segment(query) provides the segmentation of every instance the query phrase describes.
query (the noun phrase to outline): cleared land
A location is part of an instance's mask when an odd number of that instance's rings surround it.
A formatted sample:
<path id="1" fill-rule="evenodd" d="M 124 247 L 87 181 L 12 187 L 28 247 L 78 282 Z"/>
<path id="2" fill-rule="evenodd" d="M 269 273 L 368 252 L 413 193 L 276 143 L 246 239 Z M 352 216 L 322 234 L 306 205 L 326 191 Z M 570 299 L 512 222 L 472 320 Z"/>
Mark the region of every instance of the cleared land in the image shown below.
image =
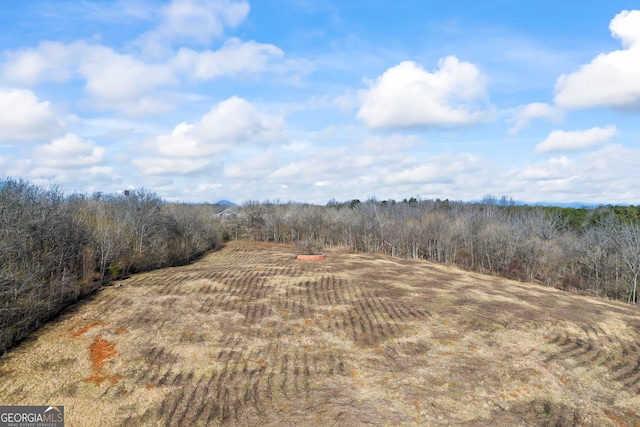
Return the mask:
<path id="1" fill-rule="evenodd" d="M 0 405 L 65 405 L 68 426 L 107 426 L 260 425 L 264 426 L 427 425 L 498 426 L 529 425 L 640 426 L 640 320 L 637 309 L 623 304 L 580 297 L 545 288 L 471 273 L 434 264 L 377 256 L 330 251 L 325 262 L 298 262 L 290 247 L 261 244 L 232 243 L 192 265 L 139 274 L 123 282 L 125 286 L 105 288 L 92 299 L 74 307 L 0 360 Z"/>

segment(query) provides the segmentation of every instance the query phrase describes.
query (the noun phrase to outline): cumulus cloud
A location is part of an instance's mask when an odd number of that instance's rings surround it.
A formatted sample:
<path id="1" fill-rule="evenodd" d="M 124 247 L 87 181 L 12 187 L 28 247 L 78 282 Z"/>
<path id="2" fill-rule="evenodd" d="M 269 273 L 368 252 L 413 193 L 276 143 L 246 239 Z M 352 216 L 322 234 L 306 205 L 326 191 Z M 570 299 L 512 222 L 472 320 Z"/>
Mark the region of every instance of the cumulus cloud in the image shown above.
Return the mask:
<path id="1" fill-rule="evenodd" d="M 280 136 L 284 123 L 283 117 L 270 115 L 261 111 L 253 104 L 241 98 L 235 96 L 219 103 L 203 116 L 199 124 L 198 131 L 203 139 L 211 141 L 226 141 L 230 143 L 259 142 L 272 141 Z"/>
<path id="2" fill-rule="evenodd" d="M 89 140 L 85 140 L 74 134 L 69 133 L 60 138 L 52 140 L 49 144 L 41 145 L 34 148 L 33 152 L 33 156 L 39 164 L 46 167 L 63 168 L 78 168 L 94 166 L 102 162 L 106 151 L 104 147 L 95 146 L 95 143 Z"/>
<path id="3" fill-rule="evenodd" d="M 369 88 L 358 93 L 360 107 L 356 117 L 372 128 L 436 127 L 443 126 L 468 125 L 483 120 L 488 113 L 482 109 L 487 105 L 486 81 L 476 66 L 467 62 L 460 61 L 453 55 L 440 60 L 438 70 L 429 72 L 413 61 L 405 61 L 389 69 L 374 81 L 369 83 Z"/>
<path id="4" fill-rule="evenodd" d="M 146 159 L 139 159 L 135 163 L 145 174 L 159 174 L 170 171 L 190 173 L 201 170 L 207 166 L 205 159 L 247 144 L 261 144 L 280 141 L 284 123 L 283 118 L 262 112 L 253 104 L 243 99 L 236 97 L 232 97 L 217 104 L 196 123 L 179 123 L 170 134 L 161 135 L 153 139 L 150 143 L 150 148 L 158 154 L 158 158 L 166 158 L 167 162 L 159 162 L 154 166 L 146 166 L 153 161 Z M 181 167 L 175 168 L 170 164 L 178 159 L 185 162 Z"/>
<path id="5" fill-rule="evenodd" d="M 387 168 L 392 169 L 400 163 L 398 157 L 403 157 L 384 153 L 375 155 L 362 153 L 359 147 L 354 145 L 350 147 L 346 146 L 315 149 L 302 152 L 294 152 L 290 157 L 278 159 L 280 166 L 267 175 L 260 183 L 267 188 L 275 189 L 280 188 L 287 189 L 288 194 L 294 194 L 304 199 L 325 202 L 331 198 L 352 198 L 356 196 L 361 197 L 373 195 L 378 189 L 383 177 L 387 175 Z"/>
<path id="6" fill-rule="evenodd" d="M 279 59 L 283 57 L 283 51 L 274 45 L 258 43 L 254 41 L 243 42 L 236 38 L 229 38 L 219 50 L 215 51 L 208 50 L 199 52 L 186 48 L 180 49 L 173 60 L 174 65 L 186 74 L 200 80 L 208 80 L 222 76 L 234 75 L 240 73 L 259 73 L 266 69 L 272 59 Z"/>
<path id="7" fill-rule="evenodd" d="M 36 95 L 31 91 L 19 89 L 0 89 L 0 141 L 25 141 L 46 139 L 61 133 L 64 127 L 56 113 L 52 109 L 49 101 L 39 101 Z"/>
<path id="8" fill-rule="evenodd" d="M 574 168 L 574 161 L 565 156 L 551 158 L 545 162 L 530 166 L 524 168 L 519 175 L 521 179 L 538 181 L 559 180 L 565 180 L 577 177 Z"/>
<path id="9" fill-rule="evenodd" d="M 24 49 L 5 53 L 6 60 L 1 67 L 2 80 L 14 84 L 32 86 L 44 81 L 65 82 L 71 78 L 74 58 L 78 55 L 74 55 L 74 51 L 81 49 L 85 46 L 84 42 L 78 42 L 68 45 L 58 42 L 43 41 L 34 49 Z"/>
<path id="10" fill-rule="evenodd" d="M 111 166 L 96 166 L 79 169 L 73 169 L 44 166 L 34 163 L 27 163 L 27 172 L 21 175 L 26 176 L 34 180 L 46 179 L 56 183 L 63 185 L 65 189 L 73 190 L 92 191 L 115 191 L 121 189 L 121 179 Z"/>
<path id="11" fill-rule="evenodd" d="M 467 175 L 477 171 L 482 167 L 483 163 L 482 159 L 474 155 L 467 153 L 459 153 L 453 154 L 448 153 L 428 158 L 424 163 L 389 174 L 385 179 L 385 183 L 389 184 L 424 183 L 450 183 L 455 181 L 462 175 Z"/>
<path id="12" fill-rule="evenodd" d="M 640 161 L 640 151 L 631 149 L 615 144 L 608 144 L 591 151 L 557 156 L 539 163 L 528 165 L 519 165 L 510 170 L 506 165 L 495 164 L 473 153 L 457 152 L 437 154 L 427 157 L 423 161 L 407 163 L 403 158 L 390 161 L 374 156 L 372 161 L 356 153 L 359 147 L 320 150 L 291 158 L 277 170 L 252 184 L 250 192 L 243 189 L 249 181 L 239 177 L 233 181 L 245 198 L 249 198 L 251 193 L 263 191 L 272 195 L 278 191 L 279 186 L 286 186 L 285 195 L 304 195 L 304 199 L 323 203 L 333 197 L 339 200 L 377 196 L 381 200 L 387 198 L 399 198 L 418 195 L 427 198 L 443 198 L 466 200 L 478 199 L 487 194 L 506 194 L 525 202 L 564 202 L 635 203 L 640 194 L 635 183 L 640 177 L 640 171 L 637 167 Z M 331 163 L 324 161 L 331 158 L 335 160 Z M 601 198 L 609 193 L 608 199 Z"/>
<path id="13" fill-rule="evenodd" d="M 284 152 L 280 150 L 270 150 L 275 158 L 260 161 L 259 155 L 237 163 L 238 167 L 232 166 L 228 172 L 235 172 L 236 176 L 225 172 L 227 182 L 237 187 L 236 191 L 246 199 L 253 197 L 257 194 L 268 194 L 270 198 L 280 198 L 284 200 L 300 200 L 324 203 L 333 197 L 342 201 L 356 197 L 363 198 L 385 194 L 394 194 L 381 187 L 382 181 L 389 171 L 394 169 L 398 164 L 402 164 L 402 156 L 362 154 L 358 145 L 312 149 L 301 152 Z M 262 168 L 258 174 L 242 168 Z"/>
<path id="14" fill-rule="evenodd" d="M 6 60 L 0 67 L 2 80 L 13 85 L 32 86 L 47 82 L 63 83 L 74 79 L 84 81 L 84 91 L 88 98 L 88 105 L 98 110 L 113 109 L 129 116 L 142 116 L 162 113 L 175 109 L 178 97 L 170 92 L 181 83 L 183 78 L 206 80 L 246 73 L 255 74 L 264 72 L 270 68 L 273 61 L 281 59 L 285 53 L 274 45 L 258 43 L 254 41 L 244 42 L 236 38 L 230 38 L 217 50 L 196 51 L 188 48 L 183 48 L 167 57 L 160 60 L 154 60 L 131 53 L 121 53 L 110 47 L 78 41 L 68 44 L 56 42 L 42 42 L 37 47 L 6 53 Z"/>
<path id="15" fill-rule="evenodd" d="M 590 129 L 577 131 L 569 131 L 555 130 L 550 133 L 548 137 L 536 146 L 535 151 L 540 152 L 569 151 L 574 151 L 599 145 L 609 141 L 617 132 L 616 126 L 608 126 L 605 128 L 595 127 Z"/>
<path id="16" fill-rule="evenodd" d="M 420 142 L 420 139 L 414 135 L 407 135 L 395 134 L 390 136 L 374 136 L 366 139 L 361 145 L 362 149 L 367 152 L 378 153 L 398 152 L 412 147 Z"/>
<path id="17" fill-rule="evenodd" d="M 562 108 L 575 109 L 598 107 L 611 107 L 625 109 L 630 109 L 640 108 L 640 59 L 640 10 L 633 10 L 620 12 L 610 23 L 609 27 L 613 36 L 621 41 L 623 49 L 600 54 L 589 63 L 582 66 L 579 70 L 569 74 L 560 76 L 557 81 L 555 89 L 555 103 Z"/>
<path id="18" fill-rule="evenodd" d="M 135 117 L 161 114 L 173 110 L 184 96 L 174 92 L 184 79 L 209 80 L 225 76 L 249 73 L 260 73 L 270 69 L 275 70 L 274 61 L 283 59 L 284 53 L 277 46 L 252 41 L 244 42 L 236 38 L 229 38 L 218 49 L 194 50 L 183 45 L 177 52 L 173 50 L 173 42 L 207 44 L 214 38 L 224 37 L 224 28 L 234 28 L 245 19 L 249 11 L 249 3 L 244 0 L 174 0 L 154 12 L 150 5 L 146 10 L 152 10 L 151 16 L 158 21 L 154 29 L 146 33 L 124 52 L 104 45 L 79 40 L 71 43 L 44 41 L 34 47 L 4 52 L 5 61 L 0 62 L 0 81 L 13 86 L 32 87 L 46 82 L 64 83 L 76 80 L 83 81 L 86 99 L 81 100 L 81 105 L 99 110 L 115 110 L 125 115 Z M 125 2 L 112 8 L 129 10 L 131 5 Z M 154 50 L 161 51 L 161 54 L 148 54 Z M 143 52 L 134 47 L 143 47 Z"/>
<path id="19" fill-rule="evenodd" d="M 609 27 L 613 37 L 618 38 L 625 49 L 629 49 L 636 47 L 640 44 L 640 10 L 634 10 L 630 11 L 626 10 L 618 14 L 611 22 Z"/>
<path id="20" fill-rule="evenodd" d="M 22 157 L 15 152 L 9 157 L 10 161 L 6 169 L 6 173 L 13 176 L 20 176 L 35 180 L 47 179 L 64 186 L 66 190 L 98 191 L 110 191 L 121 180 L 113 167 L 107 164 L 106 148 L 96 145 L 93 141 L 85 139 L 73 133 L 67 133 L 61 137 L 52 139 L 49 143 L 37 145 L 27 152 L 28 156 Z"/>
<path id="21" fill-rule="evenodd" d="M 84 13 L 88 12 L 91 18 L 102 21 L 116 23 L 121 23 L 125 19 L 134 19 L 138 20 L 149 21 L 153 19 L 153 14 L 156 9 L 150 0 L 117 0 L 112 3 L 105 3 L 101 1 L 85 1 L 81 3 Z M 55 5 L 59 8 L 61 6 Z"/>
<path id="22" fill-rule="evenodd" d="M 553 122 L 558 122 L 562 119 L 564 115 L 563 111 L 556 107 L 545 103 L 531 103 L 515 109 L 513 117 L 508 121 L 515 124 L 508 130 L 510 134 L 515 135 L 527 127 L 528 127 L 531 120 L 540 118 L 552 121 Z"/>
<path id="23" fill-rule="evenodd" d="M 269 150 L 266 152 L 260 153 L 251 157 L 242 160 L 232 165 L 225 169 L 223 174 L 225 177 L 239 179 L 263 179 L 278 168 L 278 156 L 273 150 Z"/>
<path id="24" fill-rule="evenodd" d="M 118 53 L 110 47 L 88 44 L 82 40 L 68 44 L 53 42 L 42 42 L 35 48 L 6 53 L 7 60 L 2 67 L 2 79 L 13 84 L 32 86 L 46 82 L 62 83 L 74 79 L 81 79 L 85 81 L 85 93 L 89 95 L 94 107 L 101 109 L 118 109 L 126 114 L 133 115 L 153 114 L 170 110 L 173 106 L 153 95 L 158 88 L 174 85 L 178 82 L 171 64 L 146 62 L 131 55 Z"/>
<path id="25" fill-rule="evenodd" d="M 636 184 L 640 178 L 640 170 L 637 166 L 640 161 L 640 151 L 617 144 L 609 144 L 592 151 L 586 152 L 577 157 L 559 156 L 524 168 L 505 180 L 512 185 L 514 197 L 524 200 L 554 202 L 615 203 L 636 203 L 640 195 Z M 608 195 L 606 200 L 602 200 L 603 195 Z M 517 197 L 520 193 L 525 197 Z"/>
<path id="26" fill-rule="evenodd" d="M 233 28 L 240 24 L 248 15 L 250 8 L 249 3 L 245 1 L 223 0 L 173 0 L 170 4 L 160 10 L 160 22 L 157 28 L 142 35 L 137 42 L 145 51 L 154 55 L 162 55 L 173 41 L 186 42 L 195 42 L 202 45 L 208 44 L 212 39 L 222 37 L 225 27 Z"/>
<path id="27" fill-rule="evenodd" d="M 164 20 L 159 31 L 171 36 L 177 36 L 190 37 L 204 42 L 208 41 L 209 37 L 221 35 L 225 26 L 233 28 L 245 19 L 249 12 L 250 8 L 248 1 L 220 0 L 173 0 L 164 11 Z"/>
<path id="28" fill-rule="evenodd" d="M 133 159 L 133 163 L 143 175 L 189 175 L 203 170 L 209 166 L 210 162 L 205 159 L 199 159 L 181 158 L 175 159 L 156 157 L 145 157 L 143 158 Z"/>
<path id="29" fill-rule="evenodd" d="M 198 138 L 197 132 L 194 131 L 195 125 L 183 122 L 176 126 L 173 130 L 171 134 L 158 136 L 153 145 L 155 150 L 160 154 L 169 156 L 194 157 L 205 154 L 209 155 L 219 151 L 222 151 L 224 147 L 220 148 L 215 148 L 211 146 L 203 146 L 203 144 Z"/>
<path id="30" fill-rule="evenodd" d="M 330 148 L 318 150 L 305 154 L 296 157 L 270 174 L 270 177 L 282 182 L 287 183 L 294 181 L 299 181 L 314 182 L 320 179 L 333 176 L 339 176 L 343 178 L 357 172 L 352 163 L 353 158 L 348 155 L 345 148 Z"/>
<path id="31" fill-rule="evenodd" d="M 88 92 L 103 100 L 115 102 L 127 101 L 138 98 L 161 85 L 176 83 L 172 70 L 167 65 L 145 63 L 128 55 L 119 54 L 111 49 L 103 46 L 92 46 L 84 50 L 82 62 L 79 69 L 80 73 L 86 78 L 86 88 Z"/>
<path id="32" fill-rule="evenodd" d="M 161 87 L 176 84 L 177 80 L 171 67 L 166 64 L 147 63 L 128 55 L 120 54 L 109 48 L 102 46 L 88 46 L 84 52 L 79 68 L 79 73 L 86 79 L 85 91 L 96 100 L 96 106 L 100 108 L 114 108 L 131 115 L 143 115 L 159 113 L 173 109 L 172 104 L 153 96 L 155 90 Z"/>

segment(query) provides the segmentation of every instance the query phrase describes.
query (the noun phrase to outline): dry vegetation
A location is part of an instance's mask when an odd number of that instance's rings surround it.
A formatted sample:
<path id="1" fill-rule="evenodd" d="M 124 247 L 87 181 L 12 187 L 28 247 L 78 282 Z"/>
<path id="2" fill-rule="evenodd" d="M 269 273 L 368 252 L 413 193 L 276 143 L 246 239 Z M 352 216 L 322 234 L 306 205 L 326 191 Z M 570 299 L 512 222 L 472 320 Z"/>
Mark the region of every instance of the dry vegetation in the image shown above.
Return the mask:
<path id="1" fill-rule="evenodd" d="M 164 202 L 156 194 L 144 189 L 109 195 L 97 193 L 91 196 L 80 194 L 64 195 L 58 187 L 46 188 L 10 178 L 0 178 L 0 355 L 69 305 L 92 293 L 103 284 L 125 277 L 131 273 L 188 263 L 217 246 L 219 241 L 215 213 L 218 209 L 211 205 L 190 205 Z"/>
<path id="2" fill-rule="evenodd" d="M 328 250 L 325 262 L 305 263 L 296 261 L 293 246 L 234 242 L 191 265 L 138 274 L 71 308 L 0 359 L 0 404 L 64 404 L 68 426 L 305 425 L 447 425 L 480 426 L 549 425 L 637 426 L 640 421 L 640 323 L 636 307 L 563 293 L 556 290 L 472 273 L 425 262 Z"/>

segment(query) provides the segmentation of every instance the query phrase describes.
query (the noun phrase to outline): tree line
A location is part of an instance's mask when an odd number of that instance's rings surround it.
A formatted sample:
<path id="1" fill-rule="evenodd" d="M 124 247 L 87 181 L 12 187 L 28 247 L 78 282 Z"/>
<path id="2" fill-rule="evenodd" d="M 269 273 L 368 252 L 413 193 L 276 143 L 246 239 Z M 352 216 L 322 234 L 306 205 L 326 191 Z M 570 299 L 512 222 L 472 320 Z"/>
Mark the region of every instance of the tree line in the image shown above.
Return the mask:
<path id="1" fill-rule="evenodd" d="M 34 185 L 24 180 L 5 178 L 0 180 L 0 354 L 70 304 L 93 292 L 101 286 L 136 272 L 188 263 L 229 239 L 295 244 L 300 248 L 341 247 L 351 251 L 382 253 L 397 257 L 427 260 L 483 273 L 539 283 L 578 293 L 637 303 L 640 271 L 640 206 L 603 206 L 596 208 L 565 208 L 516 205 L 511 199 L 488 196 L 481 202 L 475 203 L 410 198 L 402 201 L 353 200 L 341 203 L 333 200 L 324 206 L 307 204 L 251 201 L 227 210 L 217 205 L 168 203 L 149 190 L 141 189 L 114 194 L 66 194 L 59 188 Z"/>
<path id="2" fill-rule="evenodd" d="M 596 208 L 566 208 L 518 205 L 506 197 L 499 199 L 488 195 L 482 202 L 470 203 L 410 198 L 401 202 L 369 200 L 362 202 L 357 200 L 341 203 L 332 200 L 325 206 L 302 204 L 263 202 L 248 202 L 234 215 L 225 216 L 223 227 L 227 237 L 281 243 L 298 243 L 302 241 L 315 241 L 328 247 L 340 246 L 352 251 L 385 253 L 392 256 L 427 260 L 474 271 L 543 284 L 578 293 L 636 303 L 638 299 L 637 285 L 640 272 L 640 206 L 603 206 Z"/>
<path id="3" fill-rule="evenodd" d="M 187 263 L 207 251 L 219 246 L 220 240 L 216 218 L 216 208 L 210 205 L 194 205 L 166 203 L 156 194 L 144 189 L 127 191 L 120 194 L 77 194 L 65 195 L 59 188 L 38 186 L 23 180 L 0 178 L 0 354 L 65 307 L 92 292 L 102 285 L 135 272 Z"/>

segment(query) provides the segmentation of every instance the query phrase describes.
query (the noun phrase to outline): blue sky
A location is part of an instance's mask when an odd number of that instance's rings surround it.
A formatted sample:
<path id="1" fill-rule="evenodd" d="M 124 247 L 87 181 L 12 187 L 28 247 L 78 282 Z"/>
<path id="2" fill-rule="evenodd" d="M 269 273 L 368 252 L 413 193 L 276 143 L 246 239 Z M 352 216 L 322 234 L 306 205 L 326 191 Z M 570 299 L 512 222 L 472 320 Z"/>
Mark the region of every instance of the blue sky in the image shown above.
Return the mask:
<path id="1" fill-rule="evenodd" d="M 523 202 L 640 204 L 640 14 L 638 1 L 586 1 L 580 2 L 524 1 L 312 0 L 121 0 L 117 1 L 21 1 L 3 5 L 0 24 L 0 174 L 44 184 L 60 184 L 66 191 L 109 192 L 145 187 L 170 200 L 193 202 L 271 200 L 324 203 L 329 200 L 427 198 L 477 200 L 488 194 L 506 195 Z"/>

